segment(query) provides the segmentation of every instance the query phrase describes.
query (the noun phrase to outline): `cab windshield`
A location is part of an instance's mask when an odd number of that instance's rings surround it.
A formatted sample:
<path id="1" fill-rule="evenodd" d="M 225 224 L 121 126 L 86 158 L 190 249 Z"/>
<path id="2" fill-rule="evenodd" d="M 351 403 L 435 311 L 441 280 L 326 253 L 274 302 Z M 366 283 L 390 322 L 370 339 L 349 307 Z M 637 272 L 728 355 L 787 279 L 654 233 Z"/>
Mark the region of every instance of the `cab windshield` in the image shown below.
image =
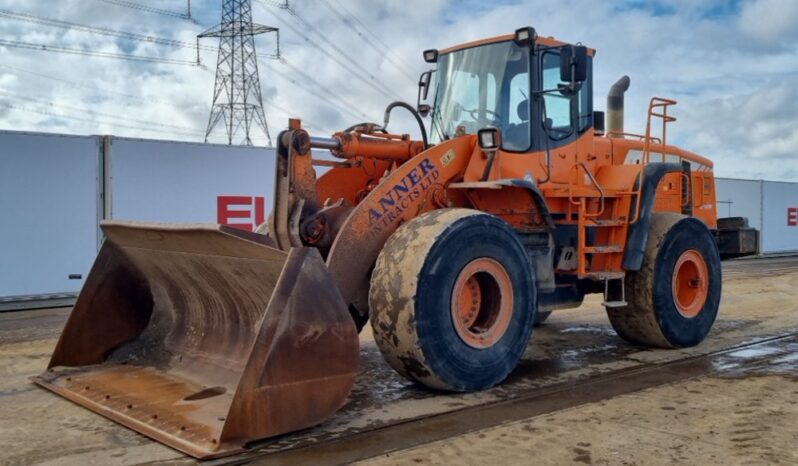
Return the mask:
<path id="1" fill-rule="evenodd" d="M 463 134 L 475 134 L 478 130 L 487 126 L 495 126 L 503 132 L 503 149 L 515 151 L 526 151 L 530 146 L 529 105 L 529 49 L 520 47 L 511 41 L 507 41 L 474 47 L 445 54 L 439 57 L 437 73 L 438 81 L 433 113 L 432 140 L 436 142 Z"/>

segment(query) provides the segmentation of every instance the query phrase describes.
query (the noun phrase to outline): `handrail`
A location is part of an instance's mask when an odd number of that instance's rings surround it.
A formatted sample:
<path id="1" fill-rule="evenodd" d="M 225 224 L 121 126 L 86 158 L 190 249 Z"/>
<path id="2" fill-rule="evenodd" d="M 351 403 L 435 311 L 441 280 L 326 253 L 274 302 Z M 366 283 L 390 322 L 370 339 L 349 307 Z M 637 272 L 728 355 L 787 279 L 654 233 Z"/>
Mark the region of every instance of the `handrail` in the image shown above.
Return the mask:
<path id="1" fill-rule="evenodd" d="M 644 135 L 629 132 L 611 131 L 607 133 L 607 136 L 616 136 L 631 137 L 639 139 L 640 141 L 644 141 L 647 137 Z M 658 144 L 662 144 L 662 140 L 657 137 L 650 137 L 651 141 Z"/>
<path id="2" fill-rule="evenodd" d="M 663 160 L 665 157 L 666 135 L 667 123 L 676 121 L 676 118 L 667 113 L 669 106 L 678 104 L 675 100 L 667 99 L 659 97 L 653 97 L 650 101 L 648 110 L 643 155 L 643 163 L 648 164 L 650 159 L 651 133 L 651 123 L 652 117 L 658 117 L 662 119 L 662 130 L 661 145 Z M 661 113 L 654 110 L 660 108 L 662 109 Z"/>
<path id="3" fill-rule="evenodd" d="M 641 169 L 636 175 L 634 184 L 638 184 L 638 190 L 636 194 L 636 201 L 633 220 L 629 221 L 627 225 L 632 225 L 638 221 L 640 217 L 641 199 L 642 192 L 644 179 L 643 178 L 643 170 Z"/>
<path id="4" fill-rule="evenodd" d="M 604 213 L 605 209 L 605 192 L 592 173 L 588 169 L 584 163 L 585 162 L 580 162 L 579 164 L 585 171 L 591 181 L 600 193 L 600 207 L 599 211 L 593 214 L 585 215 L 592 217 L 597 217 Z"/>
<path id="5" fill-rule="evenodd" d="M 578 176 L 579 166 L 584 170 L 591 182 L 599 192 L 600 196 L 600 208 L 598 212 L 584 215 L 591 217 L 597 217 L 603 214 L 605 210 L 605 200 L 606 194 L 604 190 L 584 163 L 585 162 L 580 162 L 572 166 L 571 171 L 576 167 Z M 570 202 L 575 205 L 580 205 L 585 201 L 576 202 L 573 200 L 572 189 L 573 185 L 569 176 L 568 191 L 568 197 Z"/>

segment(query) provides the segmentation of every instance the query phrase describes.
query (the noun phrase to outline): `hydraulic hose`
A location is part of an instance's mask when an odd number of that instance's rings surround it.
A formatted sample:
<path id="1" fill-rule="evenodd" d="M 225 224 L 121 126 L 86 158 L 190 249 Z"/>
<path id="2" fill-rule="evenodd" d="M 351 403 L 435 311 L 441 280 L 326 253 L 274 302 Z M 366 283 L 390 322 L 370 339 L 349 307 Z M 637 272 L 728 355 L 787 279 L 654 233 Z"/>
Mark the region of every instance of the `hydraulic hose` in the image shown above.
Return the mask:
<path id="1" fill-rule="evenodd" d="M 423 145 L 423 149 L 425 150 L 429 147 L 426 129 L 422 119 L 420 115 L 416 109 L 408 103 L 400 101 L 394 101 L 387 106 L 385 111 L 383 128 L 387 128 L 390 120 L 390 115 L 393 109 L 397 107 L 401 107 L 409 111 L 415 118 L 419 126 L 421 133 Z"/>

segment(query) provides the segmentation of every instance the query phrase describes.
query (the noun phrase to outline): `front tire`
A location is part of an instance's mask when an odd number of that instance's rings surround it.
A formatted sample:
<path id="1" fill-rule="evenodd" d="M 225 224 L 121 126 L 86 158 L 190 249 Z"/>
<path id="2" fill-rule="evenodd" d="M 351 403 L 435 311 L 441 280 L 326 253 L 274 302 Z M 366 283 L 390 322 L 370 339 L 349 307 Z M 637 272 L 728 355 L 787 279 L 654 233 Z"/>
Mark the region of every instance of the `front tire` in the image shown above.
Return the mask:
<path id="1" fill-rule="evenodd" d="M 716 244 L 710 231 L 701 221 L 694 218 L 672 213 L 658 213 L 653 215 L 643 263 L 639 271 L 627 273 L 625 280 L 627 306 L 606 308 L 612 326 L 621 337 L 635 344 L 646 346 L 666 348 L 678 348 L 694 346 L 703 341 L 708 334 L 717 316 L 720 300 L 722 283 L 720 258 Z"/>
<path id="2" fill-rule="evenodd" d="M 441 209 L 418 217 L 399 228 L 386 244 L 378 259 L 372 277 L 369 297 L 372 327 L 376 341 L 386 361 L 403 376 L 432 388 L 454 391 L 469 391 L 486 389 L 504 380 L 515 367 L 525 350 L 531 335 L 536 306 L 536 290 L 532 265 L 522 244 L 510 226 L 499 218 L 476 211 L 464 209 Z"/>

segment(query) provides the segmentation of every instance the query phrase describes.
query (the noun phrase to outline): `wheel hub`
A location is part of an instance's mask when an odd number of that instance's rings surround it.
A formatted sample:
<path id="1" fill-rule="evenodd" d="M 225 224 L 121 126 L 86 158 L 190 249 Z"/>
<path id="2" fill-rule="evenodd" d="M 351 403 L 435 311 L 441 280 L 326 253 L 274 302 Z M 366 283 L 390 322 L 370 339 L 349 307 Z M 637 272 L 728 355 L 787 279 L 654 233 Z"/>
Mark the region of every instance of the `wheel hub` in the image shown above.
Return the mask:
<path id="1" fill-rule="evenodd" d="M 491 347 L 500 340 L 509 326 L 513 310 L 513 300 L 512 283 L 508 274 L 502 265 L 490 258 L 478 258 L 467 264 L 457 277 L 452 295 L 451 314 L 455 330 L 463 342 L 474 348 L 482 349 Z"/>
<path id="2" fill-rule="evenodd" d="M 694 318 L 700 313 L 706 301 L 708 295 L 709 275 L 706 262 L 700 252 L 693 250 L 686 250 L 679 258 L 675 264 L 672 281 L 673 299 L 679 313 L 686 318 Z"/>

